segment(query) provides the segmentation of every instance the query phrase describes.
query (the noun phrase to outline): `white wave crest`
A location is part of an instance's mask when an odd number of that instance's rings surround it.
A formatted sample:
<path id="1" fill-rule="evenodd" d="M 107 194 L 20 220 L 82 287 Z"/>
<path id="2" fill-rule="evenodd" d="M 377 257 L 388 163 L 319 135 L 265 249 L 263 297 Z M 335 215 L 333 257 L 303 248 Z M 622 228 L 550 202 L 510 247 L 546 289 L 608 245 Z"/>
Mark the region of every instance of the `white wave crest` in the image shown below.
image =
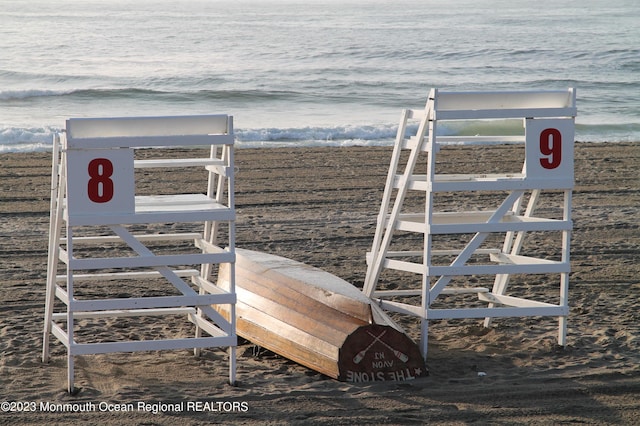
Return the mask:
<path id="1" fill-rule="evenodd" d="M 67 94 L 72 93 L 72 91 L 60 90 L 52 90 L 30 89 L 25 90 L 0 90 L 0 101 L 6 101 L 19 100 L 42 97 L 58 96 Z"/>

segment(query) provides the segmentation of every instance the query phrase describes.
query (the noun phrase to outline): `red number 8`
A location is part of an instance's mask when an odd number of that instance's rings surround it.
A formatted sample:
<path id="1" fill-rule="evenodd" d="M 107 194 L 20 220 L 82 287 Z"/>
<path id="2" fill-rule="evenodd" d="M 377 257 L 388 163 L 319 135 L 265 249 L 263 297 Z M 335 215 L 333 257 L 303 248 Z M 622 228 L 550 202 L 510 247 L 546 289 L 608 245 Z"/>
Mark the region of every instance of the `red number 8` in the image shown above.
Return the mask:
<path id="1" fill-rule="evenodd" d="M 540 150 L 541 154 L 548 157 L 540 158 L 540 163 L 543 168 L 548 169 L 554 169 L 560 166 L 562 159 L 562 133 L 557 129 L 549 128 L 542 131 L 540 135 Z"/>
<path id="2" fill-rule="evenodd" d="M 103 158 L 96 158 L 89 162 L 88 167 L 88 173 L 91 179 L 88 182 L 88 196 L 91 201 L 97 203 L 104 203 L 108 202 L 113 198 L 114 192 L 114 183 L 110 178 L 113 174 L 113 164 L 109 159 Z"/>

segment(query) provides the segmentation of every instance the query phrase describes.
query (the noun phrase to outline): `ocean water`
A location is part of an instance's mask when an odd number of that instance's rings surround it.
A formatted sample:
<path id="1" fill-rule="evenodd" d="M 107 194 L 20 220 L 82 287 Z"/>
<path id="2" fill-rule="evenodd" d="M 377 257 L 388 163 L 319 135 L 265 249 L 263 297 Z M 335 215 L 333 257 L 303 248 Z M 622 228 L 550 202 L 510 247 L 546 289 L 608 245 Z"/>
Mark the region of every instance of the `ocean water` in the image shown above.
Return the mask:
<path id="1" fill-rule="evenodd" d="M 0 0 L 0 152 L 47 150 L 53 134 L 63 128 L 65 118 L 76 117 L 226 113 L 234 116 L 239 146 L 320 145 L 391 144 L 402 108 L 423 108 L 430 87 L 452 90 L 477 90 L 578 89 L 577 139 L 583 141 L 640 141 L 640 3 L 636 0 L 410 0 L 126 0 Z"/>

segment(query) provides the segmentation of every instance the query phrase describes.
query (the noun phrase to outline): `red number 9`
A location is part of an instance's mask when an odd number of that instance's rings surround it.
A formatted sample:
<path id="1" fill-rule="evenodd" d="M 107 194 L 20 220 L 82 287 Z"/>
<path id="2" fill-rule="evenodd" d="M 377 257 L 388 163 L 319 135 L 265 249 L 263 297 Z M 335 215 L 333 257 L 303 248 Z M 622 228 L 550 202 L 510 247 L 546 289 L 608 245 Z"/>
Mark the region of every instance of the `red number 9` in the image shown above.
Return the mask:
<path id="1" fill-rule="evenodd" d="M 113 164 L 109 159 L 103 158 L 96 158 L 89 162 L 88 167 L 88 173 L 90 177 L 88 184 L 88 196 L 91 201 L 97 203 L 104 203 L 108 202 L 113 198 L 114 192 L 114 183 L 110 178 L 113 174 Z"/>
<path id="2" fill-rule="evenodd" d="M 549 128 L 542 131 L 540 135 L 540 153 L 546 157 L 540 158 L 540 163 L 543 168 L 548 169 L 554 169 L 560 166 L 562 159 L 562 137 L 561 132 L 557 129 Z"/>

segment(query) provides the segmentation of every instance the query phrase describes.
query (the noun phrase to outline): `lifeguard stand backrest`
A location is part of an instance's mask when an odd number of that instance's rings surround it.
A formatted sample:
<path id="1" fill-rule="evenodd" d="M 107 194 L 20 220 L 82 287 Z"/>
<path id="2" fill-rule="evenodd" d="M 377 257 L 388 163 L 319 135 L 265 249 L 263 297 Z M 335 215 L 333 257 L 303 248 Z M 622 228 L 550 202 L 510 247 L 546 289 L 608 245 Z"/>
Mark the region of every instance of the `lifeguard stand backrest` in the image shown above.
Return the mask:
<path id="1" fill-rule="evenodd" d="M 433 118 L 439 120 L 473 119 L 510 118 L 557 117 L 574 117 L 577 111 L 576 106 L 575 90 L 571 88 L 566 90 L 548 91 L 481 92 L 452 92 L 432 89 L 428 98 L 434 102 Z"/>
<path id="2" fill-rule="evenodd" d="M 233 125 L 232 117 L 227 115 L 199 115 L 197 116 L 148 117 L 90 118 L 75 118 L 67 120 L 66 125 L 67 147 L 72 148 L 102 148 L 119 147 L 170 146 L 205 145 L 213 143 L 233 143 Z"/>

